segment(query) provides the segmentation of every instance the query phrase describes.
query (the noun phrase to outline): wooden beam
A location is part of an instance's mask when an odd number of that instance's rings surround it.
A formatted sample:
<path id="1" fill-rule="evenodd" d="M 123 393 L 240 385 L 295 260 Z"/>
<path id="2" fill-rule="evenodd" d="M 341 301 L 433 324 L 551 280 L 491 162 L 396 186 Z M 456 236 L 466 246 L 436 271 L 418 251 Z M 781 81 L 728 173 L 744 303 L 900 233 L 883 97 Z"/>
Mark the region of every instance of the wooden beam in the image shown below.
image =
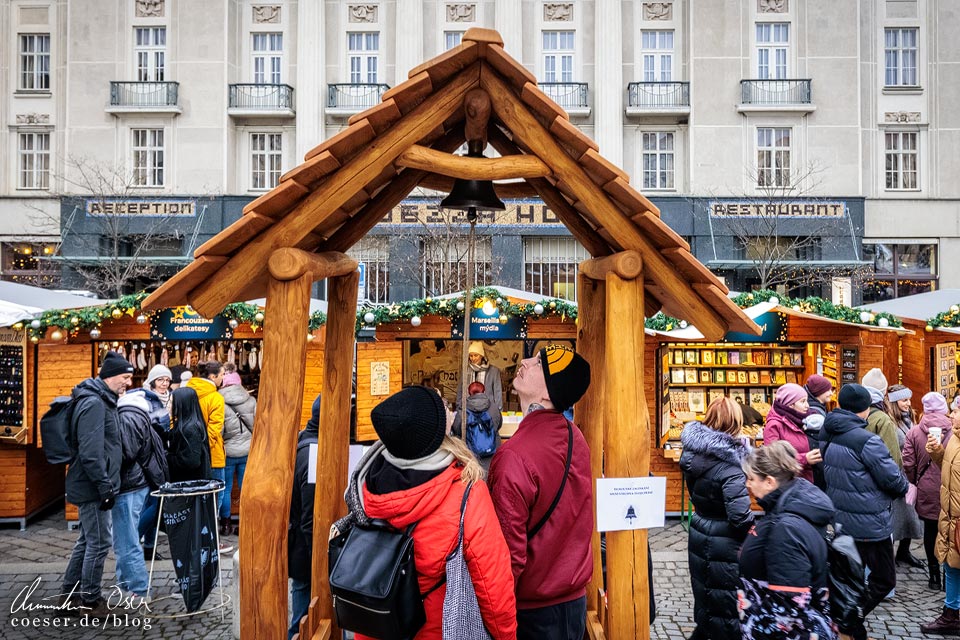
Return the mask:
<path id="1" fill-rule="evenodd" d="M 594 479 L 602 477 L 603 469 L 605 412 L 604 407 L 606 334 L 606 290 L 604 281 L 590 279 L 581 272 L 578 276 L 578 327 L 577 350 L 591 365 L 591 382 L 585 394 L 574 407 L 576 424 L 580 427 L 590 448 L 591 470 Z M 587 588 L 587 608 L 595 610 L 604 606 L 597 596 L 603 585 L 603 571 L 601 561 L 600 535 L 595 525 L 592 537 L 593 559 L 593 576 Z M 597 499 L 594 481 L 594 505 Z"/>
<path id="2" fill-rule="evenodd" d="M 412 110 L 389 129 L 374 139 L 322 183 L 298 205 L 257 238 L 242 248 L 212 277 L 198 287 L 194 297 L 197 311 L 207 317 L 212 317 L 236 297 L 251 273 L 262 270 L 273 251 L 284 246 L 295 246 L 324 219 L 339 208 L 394 161 L 404 151 L 417 142 L 461 107 L 464 94 L 477 84 L 479 75 L 479 63 L 462 71 L 447 84 Z"/>
<path id="3" fill-rule="evenodd" d="M 500 199 L 527 198 L 539 196 L 538 192 L 526 181 L 521 182 L 494 183 L 494 189 Z M 427 173 L 417 186 L 448 193 L 452 188 L 454 178 L 433 173 Z"/>
<path id="4" fill-rule="evenodd" d="M 708 339 L 717 340 L 725 334 L 728 324 L 712 307 L 704 302 L 678 273 L 673 265 L 650 242 L 590 178 L 582 167 L 566 153 L 553 136 L 517 98 L 517 94 L 495 73 L 483 73 L 480 78 L 481 86 L 490 94 L 496 116 L 513 132 L 514 137 L 538 156 L 550 167 L 555 175 L 573 190 L 577 198 L 589 208 L 599 223 L 609 231 L 622 244 L 622 248 L 639 250 L 644 260 L 646 276 L 666 289 L 670 295 L 665 299 L 661 297 L 661 302 L 672 301 L 684 311 L 684 316 L 697 318 L 697 326 Z"/>
<path id="5" fill-rule="evenodd" d="M 323 374 L 323 388 L 320 415 L 314 512 L 311 595 L 318 598 L 319 616 L 333 619 L 332 599 L 328 581 L 327 541 L 331 525 L 347 511 L 342 497 L 348 480 L 348 454 L 349 450 L 351 402 L 355 346 L 355 328 L 359 272 L 354 272 L 328 279 L 328 319 L 326 327 L 327 346 L 335 346 L 324 351 Z M 334 630 L 334 636 L 340 637 L 339 630 Z"/>
<path id="6" fill-rule="evenodd" d="M 195 287 L 204 282 L 228 262 L 228 258 L 224 256 L 210 256 L 204 255 L 198 257 L 175 275 L 162 286 L 148 296 L 141 304 L 142 309 L 151 311 L 185 304 L 188 298 L 188 293 Z"/>
<path id="7" fill-rule="evenodd" d="M 606 478 L 645 478 L 649 475 L 651 435 L 648 408 L 645 400 L 644 339 L 644 287 L 642 278 L 625 280 L 610 272 L 605 280 L 607 340 L 605 346 L 604 408 L 605 428 L 604 470 Z M 607 635 L 613 639 L 635 638 L 645 640 L 650 639 L 647 529 L 607 532 Z M 632 444 L 628 447 L 618 446 L 627 442 Z"/>
<path id="8" fill-rule="evenodd" d="M 520 178 L 535 178 L 550 175 L 550 170 L 545 163 L 535 156 L 525 155 L 512 155 L 495 158 L 473 158 L 446 153 L 418 145 L 413 145 L 397 158 L 396 165 L 404 167 L 429 171 L 450 177 L 471 180 L 502 180 Z"/>
<path id="9" fill-rule="evenodd" d="M 469 141 L 480 141 L 486 147 L 488 123 L 491 111 L 491 105 L 489 97 L 483 89 L 473 89 L 465 95 L 464 106 L 466 118 L 464 126 L 465 137 Z"/>
<path id="10" fill-rule="evenodd" d="M 297 433 L 300 424 L 307 346 L 304 328 L 309 320 L 309 304 L 312 281 L 307 275 L 288 281 L 269 280 L 263 343 L 264 355 L 255 424 L 248 460 L 248 467 L 241 507 L 240 536 L 244 542 L 240 547 L 240 592 L 241 610 L 249 613 L 241 617 L 241 637 L 245 639 L 271 638 L 276 640 L 285 637 L 287 628 L 287 528 L 292 491 Z"/>
<path id="11" fill-rule="evenodd" d="M 609 274 L 613 274 L 624 280 L 633 280 L 641 274 L 643 265 L 641 256 L 637 251 L 630 250 L 603 257 L 590 259 L 580 262 L 579 271 L 592 280 L 604 280 Z"/>
<path id="12" fill-rule="evenodd" d="M 329 277 L 340 276 L 358 270 L 358 261 L 343 253 L 335 252 L 311 253 L 303 250 L 286 247 L 275 251 L 270 257 L 268 263 L 269 272 L 273 278 L 283 281 L 296 279 L 304 275 L 310 276 L 312 281 L 325 279 Z"/>

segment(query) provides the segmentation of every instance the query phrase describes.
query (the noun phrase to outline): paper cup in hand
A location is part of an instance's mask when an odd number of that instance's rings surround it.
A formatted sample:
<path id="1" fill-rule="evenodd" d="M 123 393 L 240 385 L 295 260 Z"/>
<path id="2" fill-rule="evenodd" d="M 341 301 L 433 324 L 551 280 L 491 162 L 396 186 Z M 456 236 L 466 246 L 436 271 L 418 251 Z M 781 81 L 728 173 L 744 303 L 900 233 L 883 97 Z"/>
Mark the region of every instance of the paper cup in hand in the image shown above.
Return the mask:
<path id="1" fill-rule="evenodd" d="M 941 443 L 942 433 L 942 427 L 929 427 L 928 431 L 929 435 L 933 436 L 936 440 L 939 445 Z"/>

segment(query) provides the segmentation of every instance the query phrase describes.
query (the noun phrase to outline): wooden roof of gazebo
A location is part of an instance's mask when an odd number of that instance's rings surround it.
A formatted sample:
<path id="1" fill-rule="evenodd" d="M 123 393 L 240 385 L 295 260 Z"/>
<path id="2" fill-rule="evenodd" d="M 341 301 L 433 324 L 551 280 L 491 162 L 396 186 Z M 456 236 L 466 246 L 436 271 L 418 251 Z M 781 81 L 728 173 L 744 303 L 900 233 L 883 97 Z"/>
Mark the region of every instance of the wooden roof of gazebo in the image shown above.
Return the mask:
<path id="1" fill-rule="evenodd" d="M 465 141 L 464 95 L 473 88 L 484 88 L 492 100 L 493 116 L 488 131 L 489 141 L 501 155 L 511 157 L 514 176 L 525 181 L 495 185 L 500 198 L 540 196 L 592 256 L 599 257 L 634 248 L 645 261 L 646 315 L 661 309 L 668 314 L 694 320 L 707 337 L 718 338 L 728 330 L 754 332 L 754 324 L 726 297 L 727 288 L 690 253 L 689 245 L 660 219 L 658 208 L 629 184 L 629 175 L 600 156 L 597 144 L 571 124 L 566 113 L 538 88 L 534 76 L 505 52 L 498 32 L 473 28 L 465 33 L 462 44 L 411 70 L 408 80 L 386 92 L 380 104 L 350 118 L 349 127 L 307 153 L 304 163 L 283 175 L 278 186 L 246 206 L 241 219 L 195 250 L 195 260 L 151 295 L 143 305 L 151 309 L 188 302 L 201 313 L 210 317 L 235 300 L 263 297 L 266 291 L 268 257 L 276 248 L 291 247 L 313 252 L 347 251 L 417 186 L 449 191 L 454 167 L 460 177 L 502 177 L 492 165 L 501 159 L 477 160 L 449 155 Z"/>

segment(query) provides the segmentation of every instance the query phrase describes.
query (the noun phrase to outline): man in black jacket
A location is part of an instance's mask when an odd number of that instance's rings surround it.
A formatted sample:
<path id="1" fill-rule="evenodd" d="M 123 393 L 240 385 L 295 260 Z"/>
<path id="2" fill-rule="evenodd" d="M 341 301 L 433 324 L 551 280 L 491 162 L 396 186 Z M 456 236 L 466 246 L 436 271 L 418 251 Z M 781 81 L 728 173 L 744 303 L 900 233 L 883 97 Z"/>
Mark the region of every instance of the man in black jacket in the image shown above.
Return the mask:
<path id="1" fill-rule="evenodd" d="M 316 481 L 309 478 L 310 445 L 318 442 L 321 395 L 318 395 L 312 405 L 311 417 L 298 439 L 290 514 L 288 529 L 288 574 L 291 580 L 291 598 L 292 620 L 288 634 L 288 639 L 297 633 L 301 618 L 307 614 L 311 593 L 311 580 L 314 502 Z"/>
<path id="2" fill-rule="evenodd" d="M 842 527 L 842 532 L 853 537 L 864 565 L 870 569 L 868 589 L 862 607 L 864 616 L 870 613 L 896 585 L 896 570 L 892 543 L 891 502 L 907 493 L 908 484 L 881 439 L 867 430 L 867 418 L 871 404 L 871 394 L 860 384 L 843 385 L 838 398 L 840 407 L 827 415 L 820 433 L 826 491 L 836 509 L 836 520 Z M 866 639 L 866 631 L 862 628 L 840 630 L 852 635 L 855 640 Z"/>
<path id="3" fill-rule="evenodd" d="M 64 577 L 62 592 L 70 595 L 70 607 L 74 612 L 85 613 L 76 606 L 88 608 L 93 616 L 107 613 L 106 604 L 100 593 L 104 562 L 112 543 L 112 527 L 111 514 L 120 486 L 121 446 L 118 423 L 117 406 L 118 395 L 132 382 L 133 366 L 117 353 L 109 352 L 103 361 L 98 377 L 82 381 L 73 391 L 74 402 L 70 423 L 70 439 L 76 448 L 76 457 L 69 466 L 66 478 L 66 498 L 79 508 L 80 534 L 72 553 Z"/>
<path id="4" fill-rule="evenodd" d="M 154 440 L 150 417 L 150 405 L 143 393 L 127 392 L 117 402 L 122 453 L 120 490 L 112 511 L 114 550 L 116 561 L 117 587 L 141 597 L 147 596 L 148 584 L 148 575 L 143 551 L 139 539 L 138 525 L 144 502 L 151 488 L 158 488 L 165 480 L 165 452 L 154 453 Z"/>

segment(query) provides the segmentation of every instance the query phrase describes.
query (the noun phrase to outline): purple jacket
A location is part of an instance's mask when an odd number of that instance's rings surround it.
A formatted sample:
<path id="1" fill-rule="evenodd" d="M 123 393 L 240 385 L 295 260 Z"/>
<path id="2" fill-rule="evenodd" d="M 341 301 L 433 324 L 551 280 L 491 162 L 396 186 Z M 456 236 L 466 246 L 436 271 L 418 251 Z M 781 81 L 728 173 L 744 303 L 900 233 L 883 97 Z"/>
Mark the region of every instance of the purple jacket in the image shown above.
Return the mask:
<path id="1" fill-rule="evenodd" d="M 923 519 L 938 520 L 940 513 L 940 467 L 932 462 L 926 450 L 927 437 L 931 426 L 937 426 L 943 428 L 942 443 L 945 446 L 952 433 L 952 420 L 943 414 L 926 413 L 907 433 L 903 449 L 903 470 L 908 481 L 918 486 L 916 508 L 918 516 Z"/>
<path id="2" fill-rule="evenodd" d="M 797 460 L 802 466 L 801 477 L 812 483 L 814 478 L 811 466 L 806 459 L 806 455 L 810 450 L 809 441 L 802 424 L 795 424 L 789 416 L 782 415 L 772 406 L 766 417 L 763 433 L 764 444 L 769 444 L 777 440 L 783 440 L 791 444 L 797 452 Z"/>

